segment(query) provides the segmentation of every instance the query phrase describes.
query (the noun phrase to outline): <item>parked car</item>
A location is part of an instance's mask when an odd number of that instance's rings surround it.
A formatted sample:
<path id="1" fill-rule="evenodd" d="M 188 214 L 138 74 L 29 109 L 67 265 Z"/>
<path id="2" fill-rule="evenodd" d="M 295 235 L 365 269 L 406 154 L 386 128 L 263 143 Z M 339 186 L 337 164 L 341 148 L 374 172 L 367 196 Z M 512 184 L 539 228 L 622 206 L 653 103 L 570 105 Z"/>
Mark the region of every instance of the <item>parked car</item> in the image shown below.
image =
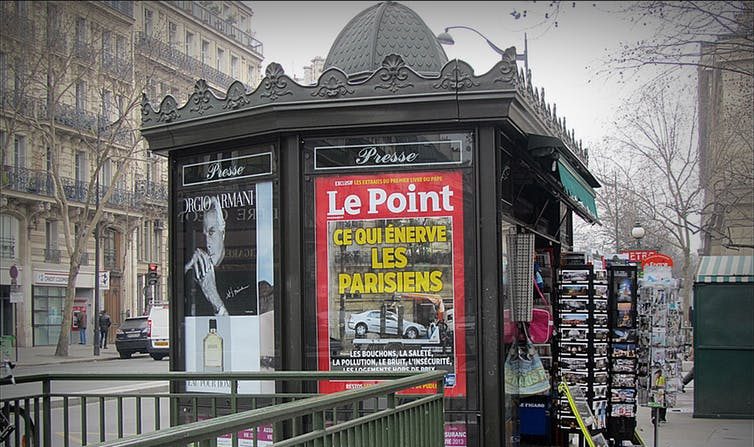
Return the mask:
<path id="1" fill-rule="evenodd" d="M 348 323 L 348 327 L 355 331 L 356 337 L 363 338 L 369 332 L 380 334 L 380 321 L 381 313 L 377 310 L 370 310 L 350 315 Z M 427 328 L 420 324 L 411 321 L 403 318 L 403 330 L 401 336 L 409 339 L 413 339 L 427 336 Z M 398 336 L 398 317 L 396 313 L 387 311 L 385 315 L 385 333 Z"/>
<path id="2" fill-rule="evenodd" d="M 115 342 L 116 348 L 121 358 L 125 359 L 130 358 L 133 353 L 148 353 L 147 349 L 148 343 L 148 327 L 147 316 L 139 316 L 125 319 L 116 331 L 116 338 Z"/>
<path id="3" fill-rule="evenodd" d="M 147 322 L 148 326 L 148 344 L 147 349 L 150 356 L 155 360 L 160 360 L 169 355 L 170 347 L 169 324 L 169 309 L 167 305 L 153 305 L 150 310 Z"/>

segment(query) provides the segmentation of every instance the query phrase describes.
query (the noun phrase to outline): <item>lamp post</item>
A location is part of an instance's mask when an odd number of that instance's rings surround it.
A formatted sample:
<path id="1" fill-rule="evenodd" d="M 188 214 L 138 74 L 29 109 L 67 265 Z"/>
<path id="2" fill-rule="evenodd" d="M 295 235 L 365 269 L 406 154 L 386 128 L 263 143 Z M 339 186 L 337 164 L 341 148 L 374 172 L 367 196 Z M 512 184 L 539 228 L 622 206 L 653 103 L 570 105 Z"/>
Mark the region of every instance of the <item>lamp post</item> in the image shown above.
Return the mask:
<path id="1" fill-rule="evenodd" d="M 502 57 L 505 55 L 505 51 L 499 48 L 480 32 L 475 29 L 468 26 L 460 25 L 446 27 L 444 31 L 436 36 L 438 42 L 444 45 L 454 45 L 455 42 L 452 36 L 449 34 L 449 30 L 454 29 L 464 29 L 472 31 L 484 39 L 489 46 L 498 54 Z M 519 54 L 518 52 L 515 57 L 517 61 L 523 61 L 527 74 L 529 69 L 528 62 L 528 42 L 526 33 L 524 33 L 524 52 Z"/>
<path id="2" fill-rule="evenodd" d="M 99 268 L 100 247 L 99 238 L 99 220 L 95 226 L 94 234 L 95 246 L 95 269 L 94 282 L 95 286 L 94 295 L 94 333 L 92 338 L 94 339 L 93 356 L 100 356 L 100 342 L 99 317 L 100 313 L 99 308 L 100 297 Z M 96 179 L 96 194 L 95 199 L 96 203 L 95 214 L 99 207 L 99 174 Z"/>
<path id="3" fill-rule="evenodd" d="M 636 222 L 631 230 L 631 235 L 636 241 L 636 247 L 637 249 L 641 248 L 641 239 L 645 236 L 646 232 L 639 222 Z"/>

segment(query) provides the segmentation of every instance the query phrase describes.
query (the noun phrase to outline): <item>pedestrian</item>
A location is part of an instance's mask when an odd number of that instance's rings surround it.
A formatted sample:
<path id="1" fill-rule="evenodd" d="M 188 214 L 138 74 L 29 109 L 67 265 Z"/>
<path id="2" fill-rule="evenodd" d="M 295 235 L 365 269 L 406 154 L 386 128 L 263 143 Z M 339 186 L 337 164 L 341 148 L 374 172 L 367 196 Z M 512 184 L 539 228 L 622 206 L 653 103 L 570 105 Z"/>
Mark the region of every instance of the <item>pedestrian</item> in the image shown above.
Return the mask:
<path id="1" fill-rule="evenodd" d="M 107 335 L 110 327 L 112 323 L 110 317 L 103 308 L 99 317 L 99 324 L 100 338 L 99 342 L 101 348 L 107 349 Z"/>
<path id="2" fill-rule="evenodd" d="M 85 345 L 86 343 L 87 316 L 85 312 L 81 311 L 78 316 L 78 327 L 80 339 L 80 344 Z"/>

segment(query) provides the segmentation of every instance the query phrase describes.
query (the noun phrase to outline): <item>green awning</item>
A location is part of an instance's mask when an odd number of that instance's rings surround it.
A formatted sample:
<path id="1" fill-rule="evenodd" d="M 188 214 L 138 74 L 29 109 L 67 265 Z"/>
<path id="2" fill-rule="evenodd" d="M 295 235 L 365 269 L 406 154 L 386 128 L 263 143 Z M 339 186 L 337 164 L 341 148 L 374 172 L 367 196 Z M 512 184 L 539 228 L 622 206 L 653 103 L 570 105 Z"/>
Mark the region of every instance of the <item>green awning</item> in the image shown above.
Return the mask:
<path id="1" fill-rule="evenodd" d="M 598 221 L 598 215 L 595 200 L 595 193 L 593 189 L 569 163 L 561 157 L 558 161 L 558 170 L 561 182 L 566 192 L 583 206 L 594 219 Z"/>
<path id="2" fill-rule="evenodd" d="M 699 267 L 695 278 L 695 282 L 702 283 L 731 283 L 754 282 L 754 256 L 737 256 L 729 255 L 727 256 L 705 256 L 701 257 Z"/>

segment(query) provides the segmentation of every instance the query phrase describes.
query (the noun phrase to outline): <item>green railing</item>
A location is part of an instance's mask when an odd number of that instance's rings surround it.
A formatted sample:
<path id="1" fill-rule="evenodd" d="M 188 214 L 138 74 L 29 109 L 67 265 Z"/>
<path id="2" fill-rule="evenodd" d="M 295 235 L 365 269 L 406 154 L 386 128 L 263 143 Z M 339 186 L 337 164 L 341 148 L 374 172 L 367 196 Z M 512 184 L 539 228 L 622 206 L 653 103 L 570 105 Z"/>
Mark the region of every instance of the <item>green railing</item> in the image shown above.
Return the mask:
<path id="1" fill-rule="evenodd" d="M 241 439 L 246 445 L 305 446 L 414 446 L 441 447 L 444 441 L 443 414 L 443 372 L 437 371 L 418 374 L 399 373 L 279 372 L 264 373 L 153 373 L 137 375 L 100 373 L 80 374 L 66 373 L 31 375 L 16 378 L 17 385 L 38 384 L 39 392 L 12 395 L 13 385 L 2 386 L 1 407 L 13 406 L 8 414 L 19 428 L 9 445 L 21 445 L 22 436 L 36 441 L 25 445 L 44 446 L 92 445 L 103 446 L 174 446 L 195 445 L 204 446 L 227 445 L 238 446 Z M 77 382 L 114 382 L 135 380 L 141 383 L 152 383 L 162 389 L 150 393 L 146 385 L 142 391 L 124 393 L 64 392 L 52 391 Z M 181 389 L 188 380 L 220 380 L 231 388 L 228 394 L 202 393 L 172 393 L 167 389 Z M 318 380 L 381 380 L 373 385 L 326 395 L 316 394 Z M 260 394 L 243 394 L 238 392 L 241 381 L 260 381 L 275 386 L 276 393 Z M 431 394 L 411 394 L 410 389 L 430 389 Z M 30 419 L 34 421 L 33 429 L 24 422 Z"/>

